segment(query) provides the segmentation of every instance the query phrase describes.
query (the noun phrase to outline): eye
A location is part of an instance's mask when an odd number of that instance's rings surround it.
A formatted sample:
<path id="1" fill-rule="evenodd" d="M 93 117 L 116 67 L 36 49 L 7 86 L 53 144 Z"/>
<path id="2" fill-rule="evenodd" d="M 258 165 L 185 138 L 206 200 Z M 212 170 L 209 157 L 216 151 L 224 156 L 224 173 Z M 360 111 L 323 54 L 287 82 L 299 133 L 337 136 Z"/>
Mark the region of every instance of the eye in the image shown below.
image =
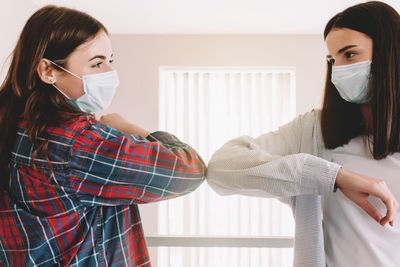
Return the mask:
<path id="1" fill-rule="evenodd" d="M 93 65 L 92 67 L 95 68 L 100 68 L 103 62 L 99 62 L 99 63 Z"/>
<path id="2" fill-rule="evenodd" d="M 346 52 L 345 55 L 346 60 L 347 59 L 351 58 L 355 56 L 355 53 L 351 52 Z"/>

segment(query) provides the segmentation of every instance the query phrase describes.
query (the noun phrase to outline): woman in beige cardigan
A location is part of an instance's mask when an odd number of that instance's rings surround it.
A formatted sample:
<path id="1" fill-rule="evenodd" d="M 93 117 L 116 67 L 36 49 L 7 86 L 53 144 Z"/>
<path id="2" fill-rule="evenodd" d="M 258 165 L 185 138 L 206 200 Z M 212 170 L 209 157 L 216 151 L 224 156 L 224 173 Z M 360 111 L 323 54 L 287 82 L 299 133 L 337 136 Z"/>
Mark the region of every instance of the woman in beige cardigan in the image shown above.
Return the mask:
<path id="1" fill-rule="evenodd" d="M 277 131 L 265 134 L 255 139 L 245 136 L 231 140 L 215 152 L 208 165 L 208 184 L 221 195 L 240 194 L 253 196 L 278 198 L 291 206 L 295 219 L 295 241 L 294 266 L 314 267 L 333 266 L 396 266 L 400 261 L 393 251 L 400 239 L 400 229 L 394 225 L 395 218 L 399 215 L 397 210 L 400 197 L 400 176 L 397 180 L 389 178 L 400 172 L 400 166 L 396 158 L 400 153 L 400 84 L 399 80 L 400 42 L 400 16 L 393 8 L 383 3 L 374 1 L 353 6 L 334 16 L 326 26 L 324 36 L 329 53 L 324 102 L 322 110 L 314 110 L 297 118 Z M 376 199 L 383 203 L 384 210 L 374 204 Z M 368 168 L 384 177 L 371 176 Z M 367 235 L 372 232 L 378 234 L 370 241 Z"/>

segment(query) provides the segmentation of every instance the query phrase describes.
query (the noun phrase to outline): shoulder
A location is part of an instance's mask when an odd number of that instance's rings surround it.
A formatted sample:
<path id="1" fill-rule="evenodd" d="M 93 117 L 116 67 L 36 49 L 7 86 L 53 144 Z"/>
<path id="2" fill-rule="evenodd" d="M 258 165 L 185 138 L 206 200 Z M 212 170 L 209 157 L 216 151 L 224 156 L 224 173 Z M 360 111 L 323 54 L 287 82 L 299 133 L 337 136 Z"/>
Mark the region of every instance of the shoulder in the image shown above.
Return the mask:
<path id="1" fill-rule="evenodd" d="M 297 119 L 299 122 L 304 137 L 307 138 L 311 136 L 314 138 L 312 139 L 318 139 L 319 142 L 322 136 L 320 123 L 321 115 L 321 110 L 319 109 L 314 109 L 302 115 L 300 115 Z"/>
<path id="2" fill-rule="evenodd" d="M 302 129 L 303 135 L 302 140 L 306 143 L 310 144 L 310 148 L 304 148 L 305 150 L 304 152 L 319 156 L 323 156 L 322 155 L 325 148 L 321 128 L 321 109 L 315 109 L 303 115 L 302 122 Z"/>
<path id="3" fill-rule="evenodd" d="M 318 109 L 314 109 L 306 113 L 299 115 L 296 117 L 291 121 L 279 127 L 280 132 L 285 133 L 286 133 L 291 136 L 297 136 L 299 139 L 301 135 L 302 136 L 306 135 L 307 136 L 314 132 L 320 128 L 320 117 L 321 111 Z"/>
<path id="4" fill-rule="evenodd" d="M 123 133 L 112 128 L 98 121 L 92 116 L 79 116 L 68 121 L 57 127 L 52 127 L 48 130 L 53 134 L 66 138 L 71 139 L 75 142 L 83 138 L 87 141 L 94 141 L 94 142 L 117 137 L 125 135 Z"/>
<path id="5" fill-rule="evenodd" d="M 322 136 L 321 132 L 320 121 L 321 111 L 318 109 L 314 109 L 306 113 L 300 115 L 295 118 L 290 122 L 284 125 L 279 128 L 279 132 L 283 137 L 286 143 L 288 143 L 293 149 L 293 151 L 297 151 L 311 154 L 315 155 L 319 155 L 322 147 Z"/>
<path id="6" fill-rule="evenodd" d="M 320 123 L 321 110 L 319 109 L 312 109 L 312 110 L 308 112 L 298 116 L 297 118 L 303 127 L 315 127 L 319 125 Z"/>

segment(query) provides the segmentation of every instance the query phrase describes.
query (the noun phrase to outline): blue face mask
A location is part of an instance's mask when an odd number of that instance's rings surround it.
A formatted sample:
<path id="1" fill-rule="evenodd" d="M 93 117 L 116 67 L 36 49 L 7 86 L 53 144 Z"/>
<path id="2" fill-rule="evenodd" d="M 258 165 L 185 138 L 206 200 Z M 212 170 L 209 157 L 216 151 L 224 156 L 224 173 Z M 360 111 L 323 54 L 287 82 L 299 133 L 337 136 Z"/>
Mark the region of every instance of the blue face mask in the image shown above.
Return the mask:
<path id="1" fill-rule="evenodd" d="M 331 80 L 333 84 L 334 84 L 340 95 L 346 101 L 358 104 L 364 104 L 369 102 L 368 95 L 369 87 L 370 67 L 371 61 L 364 61 L 358 63 L 346 65 L 332 67 L 332 75 Z"/>
<path id="2" fill-rule="evenodd" d="M 86 75 L 81 78 L 68 70 L 49 60 L 53 64 L 74 76 L 82 80 L 83 84 L 84 95 L 76 99 L 69 97 L 64 93 L 53 83 L 52 85 L 66 97 L 66 101 L 74 108 L 84 112 L 93 113 L 105 110 L 110 105 L 115 92 L 119 84 L 118 74 L 116 70 L 96 74 Z"/>

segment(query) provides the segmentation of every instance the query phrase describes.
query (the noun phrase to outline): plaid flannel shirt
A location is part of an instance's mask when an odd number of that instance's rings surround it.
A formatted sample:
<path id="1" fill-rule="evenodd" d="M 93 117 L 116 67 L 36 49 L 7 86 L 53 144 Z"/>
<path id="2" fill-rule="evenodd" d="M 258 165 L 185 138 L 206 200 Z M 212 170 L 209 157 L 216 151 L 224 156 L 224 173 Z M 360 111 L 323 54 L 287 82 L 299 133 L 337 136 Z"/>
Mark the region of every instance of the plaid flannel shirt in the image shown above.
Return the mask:
<path id="1" fill-rule="evenodd" d="M 36 170 L 32 163 L 32 153 L 34 149 L 24 130 L 25 122 L 20 122 L 15 148 L 11 157 L 9 193 L 0 196 L 0 266 L 151 266 L 139 215 L 138 204 L 170 199 L 193 191 L 203 182 L 205 174 L 205 165 L 195 151 L 172 135 L 165 132 L 154 132 L 146 138 L 135 135 L 127 135 L 98 122 L 89 116 L 83 116 L 59 127 L 48 128 L 48 158 L 38 155 L 34 160 Z"/>

